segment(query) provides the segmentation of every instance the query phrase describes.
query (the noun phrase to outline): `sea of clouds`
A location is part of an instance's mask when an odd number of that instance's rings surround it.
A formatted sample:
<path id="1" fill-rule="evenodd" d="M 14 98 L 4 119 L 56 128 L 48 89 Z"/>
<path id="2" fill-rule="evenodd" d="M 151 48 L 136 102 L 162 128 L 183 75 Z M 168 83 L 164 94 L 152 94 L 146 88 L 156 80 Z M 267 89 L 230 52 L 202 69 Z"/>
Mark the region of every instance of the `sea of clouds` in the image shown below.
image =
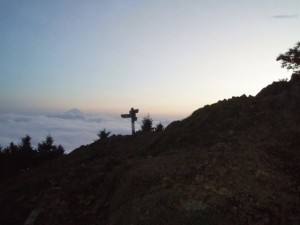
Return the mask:
<path id="1" fill-rule="evenodd" d="M 32 138 L 31 142 L 34 148 L 39 143 L 45 140 L 46 136 L 50 134 L 54 140 L 54 144 L 58 145 L 60 144 L 65 148 L 66 154 L 83 145 L 89 144 L 98 138 L 99 131 L 105 129 L 113 134 L 127 135 L 131 134 L 131 126 L 130 119 L 123 119 L 119 116 L 113 115 L 91 115 L 85 114 L 76 109 L 73 109 L 65 113 L 60 114 L 38 115 L 27 115 L 11 113 L 0 114 L 0 146 L 4 147 L 8 146 L 10 142 L 14 142 L 16 144 L 20 143 L 22 137 L 23 137 L 27 134 Z M 154 126 L 160 122 L 166 127 L 172 120 L 157 118 L 153 118 L 153 124 Z M 142 118 L 139 118 L 136 124 L 136 130 L 140 129 Z"/>

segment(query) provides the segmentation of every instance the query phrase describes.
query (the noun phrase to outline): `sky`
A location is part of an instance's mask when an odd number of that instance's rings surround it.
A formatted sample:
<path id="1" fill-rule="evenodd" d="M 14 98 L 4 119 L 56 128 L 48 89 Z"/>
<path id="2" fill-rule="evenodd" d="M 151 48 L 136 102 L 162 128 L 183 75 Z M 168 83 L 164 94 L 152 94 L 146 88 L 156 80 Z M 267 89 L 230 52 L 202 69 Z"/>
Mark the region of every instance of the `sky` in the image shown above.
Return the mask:
<path id="1" fill-rule="evenodd" d="M 64 113 L 73 108 L 79 109 L 90 116 L 117 115 L 127 112 L 132 106 L 140 110 L 140 117 L 149 114 L 161 118 L 181 118 L 190 115 L 194 110 L 221 100 L 242 95 L 255 95 L 265 86 L 280 79 L 289 78 L 292 72 L 281 68 L 281 63 L 276 61 L 276 57 L 294 46 L 300 37 L 300 0 L 294 0 L 159 0 L 32 0 L 0 0 L 0 122 L 11 117 L 33 116 L 54 117 L 48 116 Z M 3 132 L 7 135 L 12 127 L 8 127 Z M 24 132 L 30 133 L 30 126 Z M 117 123 L 122 124 L 122 120 L 118 119 Z"/>

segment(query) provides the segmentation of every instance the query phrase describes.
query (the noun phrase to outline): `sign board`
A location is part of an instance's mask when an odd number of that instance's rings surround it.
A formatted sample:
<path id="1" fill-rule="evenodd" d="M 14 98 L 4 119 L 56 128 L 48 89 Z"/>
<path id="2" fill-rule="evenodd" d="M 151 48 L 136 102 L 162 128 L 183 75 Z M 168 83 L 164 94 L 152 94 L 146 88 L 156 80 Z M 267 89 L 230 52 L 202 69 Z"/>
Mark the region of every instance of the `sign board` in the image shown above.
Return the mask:
<path id="1" fill-rule="evenodd" d="M 129 114 L 121 114 L 121 117 L 124 118 L 131 118 L 132 130 L 132 134 L 134 134 L 135 133 L 135 129 L 134 122 L 138 120 L 137 119 L 136 113 L 140 112 L 139 111 L 139 109 L 130 108 L 132 109 L 129 111 Z"/>
<path id="2" fill-rule="evenodd" d="M 121 114 L 121 117 L 124 118 L 131 118 L 131 115 L 129 114 Z"/>

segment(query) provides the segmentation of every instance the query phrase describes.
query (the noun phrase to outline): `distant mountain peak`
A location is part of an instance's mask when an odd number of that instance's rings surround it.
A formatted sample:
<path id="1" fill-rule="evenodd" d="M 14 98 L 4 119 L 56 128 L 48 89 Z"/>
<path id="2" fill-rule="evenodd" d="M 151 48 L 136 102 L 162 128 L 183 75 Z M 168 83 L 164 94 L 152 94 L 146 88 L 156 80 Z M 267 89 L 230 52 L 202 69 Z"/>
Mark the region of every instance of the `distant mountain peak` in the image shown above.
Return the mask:
<path id="1" fill-rule="evenodd" d="M 85 118 L 85 114 L 78 109 L 74 108 L 71 109 L 59 116 L 60 118 L 67 119 L 83 119 Z"/>
<path id="2" fill-rule="evenodd" d="M 67 115 L 83 115 L 85 114 L 78 109 L 74 108 L 71 109 L 64 113 Z"/>

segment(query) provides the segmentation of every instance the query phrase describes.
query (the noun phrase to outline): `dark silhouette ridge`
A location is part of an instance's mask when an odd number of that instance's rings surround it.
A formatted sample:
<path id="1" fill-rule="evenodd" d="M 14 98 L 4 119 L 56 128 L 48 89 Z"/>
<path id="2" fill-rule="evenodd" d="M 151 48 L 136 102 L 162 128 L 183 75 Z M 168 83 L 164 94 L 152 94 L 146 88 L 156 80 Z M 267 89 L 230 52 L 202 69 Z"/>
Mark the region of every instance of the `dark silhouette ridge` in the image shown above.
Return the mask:
<path id="1" fill-rule="evenodd" d="M 49 161 L 5 181 L 0 184 L 0 224 L 46 224 L 76 225 L 85 224 L 125 225 L 188 224 L 230 225 L 241 224 L 262 224 L 266 225 L 281 224 L 300 224 L 300 199 L 299 195 L 300 153 L 300 81 L 297 60 L 297 48 L 277 58 L 283 61 L 283 67 L 294 70 L 291 81 L 283 80 L 274 83 L 261 90 L 255 97 L 243 95 L 200 108 L 184 120 L 173 122 L 162 132 L 142 132 L 133 136 L 107 136 L 104 129 L 105 141 L 97 141 L 87 146 L 82 146 L 66 156 Z M 18 146 L 11 143 L 9 153 L 22 152 L 22 162 L 29 166 L 27 159 L 32 152 L 30 137 L 26 136 Z M 40 152 L 48 152 L 52 147 L 53 139 L 49 136 L 40 145 Z M 144 121 L 148 130 L 152 131 L 152 120 L 149 115 Z M 2 150 L 0 156 L 1 164 L 8 161 L 2 157 L 7 152 Z M 136 117 L 131 113 L 123 117 L 131 118 L 133 126 Z"/>
<path id="2" fill-rule="evenodd" d="M 296 73 L 294 73 L 291 78 L 290 82 L 283 81 L 275 82 L 271 85 L 267 86 L 267 87 L 262 89 L 257 95 L 257 98 L 263 99 L 267 97 L 269 101 L 264 103 L 267 104 L 271 107 L 278 109 L 286 110 L 289 109 L 295 109 L 295 110 L 299 107 L 300 101 L 300 74 Z"/>
<path id="3" fill-rule="evenodd" d="M 257 225 L 293 225 L 300 224 L 300 163 L 300 80 L 295 61 L 288 62 L 291 58 L 279 58 L 290 64 L 282 64 L 295 70 L 290 81 L 281 80 L 270 85 L 263 89 L 254 97 L 241 96 L 223 100 L 196 110 L 184 120 L 171 123 L 163 132 L 139 132 L 139 135 L 118 136 L 114 135 L 75 150 L 68 155 L 44 163 L 33 169 L 0 183 L 0 225 L 36 224 L 49 225 L 55 224 L 68 225 L 94 224 L 105 225 L 134 225 L 181 224 L 234 225 L 238 224 Z M 22 149 L 30 149 L 30 138 L 22 139 Z M 11 152 L 18 151 L 19 146 L 10 145 Z M 45 143 L 52 142 L 46 139 Z M 286 52 L 289 57 L 291 52 Z"/>
<path id="4" fill-rule="evenodd" d="M 299 75 L 293 75 L 290 81 L 275 82 L 262 90 L 257 96 L 242 96 L 220 101 L 197 110 L 184 120 L 173 122 L 162 132 L 146 132 L 133 136 L 110 136 L 104 142 L 97 141 L 89 145 L 80 147 L 67 155 L 40 165 L 36 168 L 0 183 L 0 223 L 4 225 L 13 224 L 59 224 L 63 225 L 72 224 L 138 225 L 175 224 L 208 224 L 212 225 L 223 224 L 229 225 L 244 224 L 300 224 L 299 190 L 300 158 L 300 115 L 299 110 L 300 82 Z"/>

